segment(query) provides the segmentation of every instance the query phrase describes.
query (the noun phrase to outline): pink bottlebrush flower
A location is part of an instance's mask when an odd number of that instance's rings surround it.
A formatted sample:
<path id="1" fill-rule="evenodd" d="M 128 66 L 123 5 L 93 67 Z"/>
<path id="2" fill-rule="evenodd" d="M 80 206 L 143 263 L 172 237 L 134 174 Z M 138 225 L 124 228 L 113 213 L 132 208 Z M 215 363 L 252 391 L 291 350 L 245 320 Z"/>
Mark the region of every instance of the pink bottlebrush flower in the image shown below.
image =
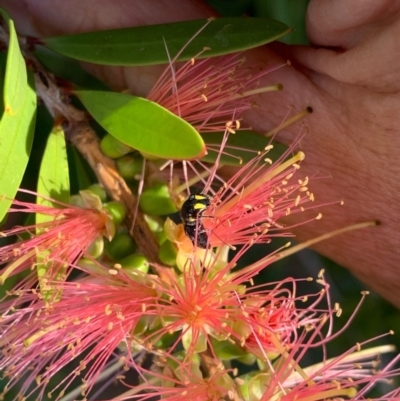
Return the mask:
<path id="1" fill-rule="evenodd" d="M 200 55 L 208 50 L 204 49 L 201 53 L 182 65 L 177 66 L 174 59 L 155 84 L 147 96 L 149 100 L 156 102 L 187 121 L 200 132 L 224 132 L 228 127 L 230 131 L 234 132 L 232 124 L 232 116 L 237 116 L 254 106 L 250 97 L 263 92 L 281 90 L 281 85 L 260 88 L 259 78 L 283 66 L 279 65 L 260 71 L 244 66 L 245 58 L 244 54 L 235 54 L 213 58 L 208 58 L 201 60 L 195 60 Z"/>
<path id="2" fill-rule="evenodd" d="M 86 207 L 79 207 L 61 203 L 51 199 L 47 199 L 59 207 L 54 207 L 16 200 L 15 199 L 9 213 L 26 213 L 31 215 L 41 214 L 53 219 L 47 222 L 28 226 L 16 227 L 2 232 L 1 237 L 22 236 L 20 241 L 0 248 L 0 264 L 9 263 L 6 267 L 1 270 L 0 279 L 1 284 L 9 277 L 28 269 L 32 269 L 39 264 L 46 264 L 48 269 L 46 279 L 52 279 L 60 273 L 65 273 L 66 268 L 77 261 L 97 238 L 104 236 L 111 239 L 114 234 L 115 228 L 110 215 L 103 209 L 99 198 L 87 191 L 80 191 Z M 28 234 L 31 238 L 25 240 L 23 234 Z M 34 195 L 38 195 L 29 191 L 23 191 Z"/>
<path id="3" fill-rule="evenodd" d="M 304 330 L 288 349 L 278 336 L 273 333 L 274 343 L 279 351 L 279 357 L 272 364 L 265 357 L 264 362 L 264 373 L 259 376 L 254 390 L 258 395 L 262 387 L 260 401 L 268 401 L 272 399 L 283 401 L 340 399 L 363 400 L 373 386 L 379 382 L 386 381 L 399 376 L 400 370 L 393 367 L 400 361 L 400 355 L 395 356 L 382 370 L 378 371 L 376 358 L 385 353 L 393 353 L 396 349 L 392 346 L 382 346 L 360 351 L 368 344 L 387 335 L 381 335 L 356 345 L 338 357 L 327 359 L 326 354 L 326 345 L 346 330 L 359 309 L 367 293 L 363 291 L 361 300 L 349 319 L 339 331 L 333 334 L 333 316 L 342 314 L 339 305 L 331 306 L 329 287 L 321 272 L 319 276 L 319 283 L 324 286 L 321 296 L 325 298 L 329 309 L 325 312 L 318 308 L 315 301 L 312 306 L 306 308 L 312 317 L 311 321 L 304 320 Z M 317 365 L 308 367 L 303 367 L 303 358 L 307 355 L 307 351 L 316 348 L 322 350 L 323 361 Z M 245 385 L 251 390 L 252 384 L 248 381 Z M 328 328 L 323 330 L 327 322 Z"/>
<path id="4" fill-rule="evenodd" d="M 332 317 L 340 310 L 332 305 L 328 296 L 326 310 L 318 305 L 330 288 L 321 280 L 324 290 L 317 294 L 315 302 L 301 309 L 292 305 L 307 300 L 303 297 L 297 299 L 289 291 L 286 296 L 281 282 L 269 289 L 254 287 L 246 290 L 244 284 L 272 259 L 265 259 L 236 272 L 230 273 L 240 255 L 229 263 L 223 262 L 218 254 L 204 259 L 199 264 L 192 260 L 180 276 L 171 269 L 158 267 L 158 276 L 124 272 L 119 266 L 108 270 L 101 268 L 90 276 L 74 282 L 51 282 L 52 287 L 63 295 L 56 303 L 46 302 L 38 292 L 33 290 L 17 290 L 9 295 L 15 295 L 1 304 L 2 313 L 0 343 L 3 356 L 0 367 L 10 381 L 6 390 L 23 379 L 21 394 L 26 395 L 36 394 L 40 400 L 45 393 L 62 396 L 74 383 L 74 378 L 79 374 L 84 380 L 83 393 L 88 393 L 114 353 L 122 366 L 136 369 L 144 382 L 137 390 L 148 390 L 153 395 L 157 392 L 174 401 L 190 396 L 199 400 L 204 391 L 215 399 L 231 389 L 233 394 L 238 390 L 222 367 L 216 344 L 227 340 L 264 362 L 267 371 L 260 372 L 264 395 L 259 400 L 296 400 L 295 394 L 307 394 L 314 391 L 314 400 L 330 394 L 336 379 L 344 382 L 343 391 L 336 390 L 334 394 L 351 395 L 355 391 L 350 385 L 349 376 L 365 387 L 377 380 L 389 378 L 397 373 L 389 366 L 376 376 L 349 366 L 349 357 L 336 358 L 334 364 L 327 360 L 319 367 L 304 373 L 301 364 L 306 351 L 311 348 L 323 346 L 339 333 L 332 334 Z M 138 363 L 143 350 L 149 352 L 165 366 L 162 372 L 158 369 L 147 370 Z M 60 370 L 68 367 L 72 359 L 78 363 L 53 385 L 51 381 Z M 126 395 L 119 399 L 149 399 L 149 394 L 140 394 L 134 389 L 133 395 Z M 214 373 L 210 376 L 195 365 L 199 357 Z M 187 352 L 178 358 L 180 343 Z M 326 335 L 322 329 L 327 325 Z M 310 383 L 317 383 L 309 388 Z"/>
<path id="5" fill-rule="evenodd" d="M 252 97 L 260 93 L 282 89 L 281 85 L 274 85 L 260 88 L 260 78 L 286 64 L 275 66 L 261 70 L 244 66 L 245 58 L 243 54 L 235 54 L 208 59 L 196 60 L 196 57 L 208 50 L 203 50 L 200 54 L 185 63 L 177 65 L 174 58 L 147 95 L 148 99 L 159 104 L 191 124 L 199 133 L 226 132 L 232 133 L 241 128 L 240 117 L 243 112 L 253 107 Z M 139 184 L 138 189 L 139 199 L 145 186 L 146 169 L 151 172 L 147 176 L 147 183 L 153 181 L 159 183 L 161 177 L 169 182 L 171 196 L 177 205 L 182 201 L 179 191 L 174 190 L 180 175 L 184 182 L 185 190 L 189 190 L 191 178 L 201 178 L 208 167 L 199 160 L 179 160 L 176 164 L 175 160 L 167 160 L 162 166 L 158 165 L 156 169 L 147 167 L 148 163 L 143 163 L 141 171 L 138 175 Z M 219 146 L 203 137 L 206 146 L 199 158 L 205 155 L 209 150 L 218 151 Z M 255 153 L 254 149 L 248 151 Z"/>
<path id="6" fill-rule="evenodd" d="M 152 371 L 148 371 L 147 373 L 151 379 L 138 386 L 133 387 L 128 385 L 129 390 L 115 398 L 123 400 L 138 400 L 143 401 L 152 400 L 156 397 L 168 401 L 205 401 L 217 401 L 224 400 L 228 394 L 230 399 L 234 399 L 235 391 L 235 384 L 233 378 L 237 373 L 235 369 L 227 369 L 221 364 L 214 366 L 212 361 L 208 365 L 209 370 L 208 374 L 204 375 L 200 368 L 200 357 L 186 364 L 180 363 L 176 359 L 171 360 L 167 357 L 160 358 L 153 366 Z M 207 357 L 203 355 L 203 369 L 205 361 L 209 362 Z"/>
<path id="7" fill-rule="evenodd" d="M 114 269 L 104 270 L 101 275 L 82 279 L 75 282 L 50 282 L 52 288 L 62 294 L 58 302 L 50 303 L 44 300 L 37 290 L 19 290 L 9 293 L 16 296 L 1 303 L 1 307 L 0 342 L 2 356 L 0 367 L 3 375 L 8 381 L 5 393 L 13 386 L 20 385 L 20 393 L 26 396 L 35 394 L 39 400 L 47 393 L 62 396 L 65 390 L 72 385 L 77 375 L 81 376 L 85 383 L 82 392 L 90 391 L 96 379 L 115 352 L 121 356 L 122 368 L 130 359 L 130 365 L 135 364 L 133 353 L 143 348 L 141 344 L 135 342 L 135 329 L 140 322 L 142 329 L 148 328 L 154 315 L 151 311 L 151 305 L 159 298 L 152 286 L 151 277 L 142 275 L 142 281 L 135 281 L 121 271 L 116 278 Z M 61 381 L 51 382 L 52 378 L 68 365 L 68 368 Z M 72 359 L 78 362 L 73 368 L 69 364 Z M 126 352 L 118 351 L 118 347 L 124 347 Z"/>
<path id="8" fill-rule="evenodd" d="M 202 223 L 209 234 L 209 241 L 211 246 L 229 245 L 233 246 L 252 242 L 256 243 L 269 242 L 274 236 L 285 237 L 292 236 L 290 229 L 296 226 L 285 226 L 280 222 L 286 216 L 304 211 L 304 205 L 314 201 L 314 196 L 308 188 L 309 179 L 307 177 L 302 180 L 298 177 L 299 164 L 305 157 L 303 152 L 299 152 L 292 157 L 288 158 L 292 150 L 291 148 L 281 157 L 273 163 L 268 158 L 268 146 L 267 151 L 255 158 L 235 173 L 217 192 L 211 199 L 211 205 L 202 213 Z M 317 214 L 316 220 L 320 218 L 321 214 Z M 314 208 L 307 205 L 307 210 Z"/>
<path id="9" fill-rule="evenodd" d="M 288 278 L 276 283 L 270 283 L 250 288 L 241 302 L 243 311 L 248 316 L 246 331 L 247 336 L 242 338 L 242 345 L 253 354 L 264 360 L 267 356 L 279 355 L 284 347 L 287 351 L 293 347 L 300 347 L 305 340 L 305 333 L 313 333 L 320 330 L 321 321 L 324 326 L 328 321 L 332 325 L 334 316 L 337 311 L 332 308 L 325 309 L 321 306 L 329 295 L 329 287 L 325 282 L 323 290 L 315 294 L 296 296 L 296 284 L 304 280 Z M 301 307 L 306 299 L 308 303 L 307 308 Z M 292 286 L 290 290 L 287 285 Z"/>
<path id="10" fill-rule="evenodd" d="M 304 368 L 300 366 L 307 347 L 314 347 L 310 341 L 303 350 L 294 349 L 274 363 L 273 367 L 264 378 L 262 386 L 265 390 L 259 401 L 268 401 L 272 398 L 282 401 L 309 400 L 324 401 L 328 399 L 337 400 L 345 399 L 355 401 L 369 400 L 374 401 L 395 401 L 394 394 L 399 394 L 399 389 L 393 391 L 382 397 L 374 398 L 368 398 L 369 391 L 379 383 L 387 383 L 400 374 L 400 369 L 394 367 L 400 360 L 400 355 L 396 356 L 379 371 L 379 356 L 396 351 L 394 346 L 381 346 L 360 350 L 367 344 L 382 336 L 358 344 L 339 356 L 324 361 L 315 365 Z M 251 388 L 251 383 L 247 383 Z"/>
<path id="11" fill-rule="evenodd" d="M 260 301 L 256 298 L 273 294 L 273 290 L 251 294 L 247 303 L 242 279 L 249 279 L 249 274 L 227 276 L 238 259 L 234 258 L 233 262 L 224 267 L 217 259 L 211 261 L 210 271 L 201 275 L 193 263 L 182 276 L 175 275 L 171 269 L 158 267 L 159 277 L 137 273 L 133 276 L 118 268 L 108 270 L 103 268 L 93 271 L 91 276 L 72 282 L 48 282 L 55 291 L 62 294 L 58 302 L 48 303 L 38 291 L 20 289 L 10 293 L 16 297 L 8 299 L 1 304 L 2 311 L 0 345 L 4 356 L 0 364 L 5 376 L 10 379 L 8 389 L 24 377 L 21 393 L 27 395 L 37 391 L 43 395 L 49 381 L 73 359 L 81 358 L 78 366 L 68 373 L 50 392 L 63 391 L 71 386 L 76 375 L 81 374 L 89 391 L 110 357 L 116 352 L 122 355 L 126 364 L 135 367 L 140 373 L 143 369 L 135 363 L 134 353 L 143 350 L 172 359 L 179 343 L 189 351 L 181 363 L 188 364 L 192 356 L 207 349 L 212 350 L 211 337 L 219 341 L 230 338 L 239 345 L 253 334 L 249 326 L 253 324 L 251 318 Z M 289 331 L 286 314 L 280 325 L 277 317 L 270 329 L 280 333 Z M 174 340 L 168 347 L 160 349 L 158 344 L 173 334 Z M 24 376 L 26 366 L 30 367 L 29 376 Z M 291 316 L 298 323 L 295 311 Z M 259 271 L 257 265 L 252 273 Z M 296 331 L 296 322 L 291 328 Z"/>
<path id="12" fill-rule="evenodd" d="M 297 356 L 299 349 L 294 349 L 277 359 L 265 363 L 264 369 L 237 377 L 237 369 L 225 369 L 222 364 L 214 365 L 214 361 L 209 362 L 208 357 L 203 358 L 203 365 L 208 363 L 211 368 L 208 377 L 197 367 L 198 362 L 177 365 L 175 361 L 169 363 L 168 358 L 162 358 L 158 364 L 158 370 L 163 367 L 162 371 L 147 372 L 152 375 L 152 379 L 137 387 L 128 386 L 129 390 L 114 399 L 146 401 L 160 395 L 165 401 L 206 400 L 218 401 L 222 399 L 263 401 L 322 401 L 331 400 L 368 401 L 399 401 L 400 389 L 395 389 L 383 396 L 375 398 L 368 398 L 368 391 L 377 384 L 390 382 L 392 378 L 399 376 L 400 371 L 392 367 L 399 361 L 400 356 L 395 357 L 380 371 L 375 370 L 379 364 L 378 358 L 383 354 L 392 353 L 395 347 L 390 346 L 381 346 L 359 351 L 361 344 L 339 356 L 313 366 L 301 368 L 303 355 Z"/>
<path id="13" fill-rule="evenodd" d="M 265 92 L 281 90 L 282 86 L 278 84 L 267 86 L 260 86 L 261 78 L 267 74 L 288 64 L 276 65 L 266 68 L 245 65 L 245 56 L 241 53 L 212 58 L 197 60 L 195 59 L 208 50 L 205 49 L 186 63 L 175 63 L 179 54 L 172 60 L 146 97 L 159 104 L 182 118 L 195 127 L 199 133 L 228 132 L 233 133 L 237 130 L 245 128 L 245 124 L 240 123 L 241 114 L 255 106 L 253 96 Z M 182 174 L 188 190 L 191 175 L 201 177 L 203 169 L 208 169 L 198 160 L 199 168 L 191 161 L 186 160 L 182 162 Z M 203 137 L 207 150 L 212 150 L 218 152 L 219 146 Z M 175 167 L 173 161 L 169 160 L 159 169 L 163 170 L 167 165 L 171 168 L 169 178 L 172 187 L 172 172 Z M 227 145 L 224 153 L 230 146 Z"/>
<path id="14" fill-rule="evenodd" d="M 168 333 L 179 333 L 169 351 L 172 352 L 181 342 L 186 351 L 188 360 L 195 353 L 213 349 L 213 340 L 222 341 L 227 340 L 243 350 L 264 359 L 268 355 L 277 355 L 286 347 L 299 346 L 300 339 L 299 330 L 302 328 L 309 333 L 314 329 L 318 330 L 321 323 L 330 325 L 337 310 L 333 308 L 325 309 L 317 305 L 325 301 L 328 293 L 328 285 L 324 284 L 324 290 L 308 296 L 308 300 L 315 299 L 305 309 L 300 306 L 307 297 L 295 295 L 297 282 L 307 280 L 295 280 L 291 278 L 275 283 L 254 287 L 245 288 L 246 281 L 251 283 L 253 277 L 275 260 L 273 255 L 236 272 L 231 272 L 238 260 L 247 249 L 243 249 L 229 263 L 221 261 L 219 254 L 206 253 L 203 258 L 188 259 L 181 275 L 177 275 L 174 270 L 158 267 L 157 270 L 161 279 L 155 283 L 155 289 L 164 295 L 165 301 L 157 306 L 162 322 L 162 327 L 148 335 L 145 341 L 154 344 Z M 286 288 L 289 284 L 293 287 L 292 291 Z M 276 338 L 279 338 L 279 347 L 277 347 Z"/>
<path id="15" fill-rule="evenodd" d="M 273 163 L 268 157 L 268 152 L 273 145 L 267 147 L 265 152 L 259 155 L 242 167 L 223 185 L 216 192 L 214 196 L 205 195 L 214 191 L 211 185 L 215 172 L 211 175 L 202 192 L 198 191 L 200 196 L 208 198 L 207 202 L 193 200 L 193 204 L 198 210 L 196 225 L 189 234 L 183 218 L 184 229 L 171 223 L 166 228 L 167 238 L 176 243 L 179 249 L 188 255 L 193 251 L 192 243 L 201 248 L 214 247 L 226 245 L 234 249 L 236 245 L 246 245 L 256 243 L 269 243 L 273 237 L 292 237 L 290 230 L 298 225 L 321 218 L 320 212 L 316 217 L 291 226 L 286 226 L 281 222 L 286 216 L 326 205 L 310 205 L 314 200 L 314 194 L 308 189 L 309 178 L 300 179 L 297 172 L 305 156 L 302 151 L 290 157 L 294 147 L 289 148 L 280 158 Z M 197 238 L 193 233 L 203 236 Z"/>

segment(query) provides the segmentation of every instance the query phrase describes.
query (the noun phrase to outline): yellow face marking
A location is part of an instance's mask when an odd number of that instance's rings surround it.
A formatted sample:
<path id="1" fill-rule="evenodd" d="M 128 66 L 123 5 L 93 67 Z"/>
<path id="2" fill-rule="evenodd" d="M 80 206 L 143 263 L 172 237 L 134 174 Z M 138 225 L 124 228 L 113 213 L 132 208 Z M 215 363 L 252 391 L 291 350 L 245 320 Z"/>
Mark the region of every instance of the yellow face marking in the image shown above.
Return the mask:
<path id="1" fill-rule="evenodd" d="M 208 199 L 206 196 L 199 194 L 197 194 L 193 197 L 197 200 L 203 200 Z"/>
<path id="2" fill-rule="evenodd" d="M 194 209 L 199 210 L 204 209 L 207 207 L 203 204 L 201 203 L 198 203 L 194 204 Z"/>

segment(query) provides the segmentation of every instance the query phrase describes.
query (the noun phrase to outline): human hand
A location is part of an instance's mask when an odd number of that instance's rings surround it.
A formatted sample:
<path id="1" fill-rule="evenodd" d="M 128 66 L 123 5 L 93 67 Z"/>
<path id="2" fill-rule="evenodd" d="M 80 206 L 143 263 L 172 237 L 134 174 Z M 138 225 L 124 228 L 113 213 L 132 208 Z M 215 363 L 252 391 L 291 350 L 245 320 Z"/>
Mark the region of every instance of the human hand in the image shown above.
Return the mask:
<path id="1" fill-rule="evenodd" d="M 314 181 L 312 187 L 319 202 L 326 203 L 344 198 L 344 207 L 329 207 L 324 210 L 324 219 L 302 227 L 297 234 L 301 240 L 357 222 L 378 219 L 382 226 L 339 236 L 316 246 L 317 250 L 348 268 L 370 286 L 400 307 L 400 270 L 397 266 L 400 254 L 397 238 L 400 227 L 400 205 L 396 202 L 400 192 L 396 151 L 400 144 L 400 97 L 399 92 L 400 2 L 389 0 L 378 2 L 371 0 L 312 0 L 308 12 L 309 35 L 316 48 L 273 46 L 274 52 L 265 47 L 254 51 L 251 56 L 272 65 L 286 59 L 292 60 L 293 67 L 280 69 L 265 79 L 284 84 L 284 92 L 260 95 L 257 101 L 262 107 L 248 112 L 246 119 L 250 125 L 261 132 L 266 131 L 280 123 L 290 105 L 299 110 L 311 105 L 315 112 L 305 120 L 310 132 L 302 142 L 302 148 L 308 154 L 301 170 L 310 176 L 316 173 L 334 178 Z M 78 0 L 63 1 L 59 0 L 1 0 L 0 4 L 10 12 L 22 34 L 45 36 L 209 17 L 213 12 L 199 0 L 180 2 L 179 8 L 171 1 L 155 0 L 148 2 L 125 0 L 114 1 Z M 158 68 L 131 68 L 87 66 L 93 73 L 116 89 L 130 89 L 139 94 L 145 94 L 157 77 Z M 293 127 L 283 134 L 289 140 L 298 135 L 298 127 Z"/>
<path id="2" fill-rule="evenodd" d="M 382 224 L 378 227 L 351 233 L 331 239 L 318 245 L 316 249 L 352 271 L 359 278 L 396 305 L 400 307 L 400 271 L 398 264 L 400 253 L 398 242 L 400 225 L 398 200 L 400 189 L 396 150 L 400 144 L 400 96 L 399 92 L 400 64 L 400 2 L 391 0 L 380 1 L 311 0 L 307 14 L 308 35 L 314 47 L 276 46 L 277 53 L 292 61 L 297 73 L 288 73 L 282 69 L 280 81 L 286 89 L 273 104 L 272 109 L 277 110 L 290 102 L 299 110 L 307 104 L 313 107 L 314 113 L 308 117 L 306 123 L 310 130 L 302 142 L 306 155 L 305 169 L 309 175 L 319 171 L 322 176 L 331 175 L 334 180 L 315 180 L 312 187 L 319 201 L 326 202 L 342 197 L 345 203 L 342 210 L 330 207 L 323 211 L 324 218 L 316 224 L 302 227 L 298 234 L 301 239 L 306 239 L 348 224 L 375 219 Z M 266 116 L 257 111 L 248 118 L 254 127 L 262 130 L 269 127 Z M 275 124 L 279 121 L 276 115 Z"/>

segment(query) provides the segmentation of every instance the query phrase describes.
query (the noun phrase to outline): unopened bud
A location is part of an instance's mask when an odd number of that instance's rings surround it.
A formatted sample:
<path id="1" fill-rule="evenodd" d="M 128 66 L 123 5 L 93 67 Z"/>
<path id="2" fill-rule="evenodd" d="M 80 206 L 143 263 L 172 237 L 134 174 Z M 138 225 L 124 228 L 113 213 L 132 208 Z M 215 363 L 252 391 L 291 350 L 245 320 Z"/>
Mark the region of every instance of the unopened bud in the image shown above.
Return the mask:
<path id="1" fill-rule="evenodd" d="M 176 264 L 176 259 L 178 250 L 176 246 L 172 241 L 166 240 L 161 244 L 158 255 L 159 258 L 162 263 L 167 265 L 172 266 Z"/>
<path id="2" fill-rule="evenodd" d="M 92 192 L 99 197 L 102 202 L 105 202 L 107 199 L 107 194 L 104 188 L 99 184 L 94 184 L 90 186 L 89 185 L 88 190 Z"/>
<path id="3" fill-rule="evenodd" d="M 131 271 L 140 271 L 144 273 L 147 273 L 149 269 L 149 263 L 146 257 L 142 255 L 133 254 L 126 257 L 119 262 L 124 270 Z"/>
<path id="4" fill-rule="evenodd" d="M 143 157 L 139 156 L 128 155 L 120 158 L 116 161 L 118 170 L 122 177 L 128 180 L 138 179 L 136 178 L 141 175 L 142 171 L 143 163 Z"/>
<path id="5" fill-rule="evenodd" d="M 178 210 L 175 204 L 172 200 L 167 185 L 163 184 L 146 189 L 142 194 L 140 198 L 139 204 L 142 211 L 147 214 L 156 216 L 161 215 L 165 215 L 174 213 Z"/>
<path id="6" fill-rule="evenodd" d="M 111 158 L 118 158 L 127 154 L 133 151 L 133 149 L 118 140 L 108 133 L 101 141 L 100 146 L 103 153 L 107 156 Z"/>
<path id="7" fill-rule="evenodd" d="M 86 251 L 86 253 L 90 255 L 94 258 L 96 259 L 100 257 L 103 253 L 104 249 L 104 241 L 103 236 L 98 236 L 92 243 L 88 248 Z"/>
<path id="8" fill-rule="evenodd" d="M 124 258 L 131 254 L 135 252 L 136 248 L 137 248 L 135 243 L 128 233 L 119 233 L 114 236 L 113 240 L 106 245 L 106 252 L 109 257 L 116 261 L 120 261 L 120 259 Z"/>
<path id="9" fill-rule="evenodd" d="M 115 201 L 111 201 L 111 202 L 106 203 L 103 205 L 103 209 L 107 211 L 111 217 L 115 225 L 117 226 L 122 223 L 126 215 L 126 209 L 124 205 L 119 202 Z"/>

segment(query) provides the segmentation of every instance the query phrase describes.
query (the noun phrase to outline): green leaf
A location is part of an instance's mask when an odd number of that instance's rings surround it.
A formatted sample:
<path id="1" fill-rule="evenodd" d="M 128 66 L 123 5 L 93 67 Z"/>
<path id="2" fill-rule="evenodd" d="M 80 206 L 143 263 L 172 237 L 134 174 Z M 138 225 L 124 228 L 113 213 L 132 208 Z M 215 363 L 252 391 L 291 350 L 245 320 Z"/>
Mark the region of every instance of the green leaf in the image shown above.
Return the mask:
<path id="1" fill-rule="evenodd" d="M 0 93 L 3 94 L 4 92 L 4 79 L 5 75 L 7 58 L 7 54 L 4 52 L 0 52 Z M 4 103 L 3 96 L 0 96 L 0 121 L 4 111 Z"/>
<path id="2" fill-rule="evenodd" d="M 275 18 L 285 23 L 290 24 L 294 29 L 292 33 L 280 41 L 288 44 L 305 45 L 309 45 L 309 42 L 306 31 L 306 13 L 309 2 L 309 0 L 282 0 L 276 1 L 254 0 L 253 5 L 256 15 L 272 18 Z"/>
<path id="3" fill-rule="evenodd" d="M 25 63 L 20 51 L 16 33 L 11 19 L 9 23 L 10 36 L 9 49 L 7 57 L 6 69 L 3 95 L 4 101 L 4 111 L 0 123 L 0 187 L 1 195 L 5 197 L 0 201 L 0 221 L 3 219 L 18 189 L 23 177 L 28 162 L 32 144 L 34 130 L 36 110 L 36 94 L 33 86 L 34 78 L 30 73 L 28 78 Z"/>
<path id="4" fill-rule="evenodd" d="M 260 46 L 273 41 L 292 30 L 286 25 L 274 20 L 262 18 L 217 18 L 208 23 L 204 20 L 187 21 L 169 24 L 136 27 L 114 30 L 93 32 L 43 39 L 42 43 L 52 50 L 78 60 L 101 64 L 126 66 L 133 65 L 144 65 L 164 63 L 169 62 L 168 53 L 173 59 L 182 50 L 178 58 L 179 61 L 188 60 L 196 55 L 206 47 L 211 49 L 202 53 L 198 58 L 203 58 L 232 53 Z"/>
<path id="5" fill-rule="evenodd" d="M 37 46 L 34 51 L 34 55 L 45 68 L 57 76 L 75 85 L 86 89 L 99 90 L 108 90 L 109 88 L 101 81 L 85 71 L 81 64 L 75 60 L 72 59 L 53 52 L 46 48 Z"/>
<path id="6" fill-rule="evenodd" d="M 41 163 L 39 174 L 37 189 L 38 194 L 65 203 L 69 203 L 70 188 L 69 181 L 69 173 L 65 139 L 63 129 L 59 126 L 54 126 L 52 131 L 49 136 Z M 58 206 L 49 200 L 44 199 L 39 196 L 37 202 L 39 204 L 54 207 Z M 49 216 L 38 215 L 35 222 L 39 223 L 44 222 L 49 220 Z M 50 221 L 54 218 L 50 217 Z"/>
<path id="7" fill-rule="evenodd" d="M 27 87 L 25 83 L 27 82 L 27 75 L 25 62 L 22 56 L 20 49 L 16 32 L 14 28 L 13 20 L 9 20 L 10 38 L 7 57 L 5 81 L 4 85 L 5 87 L 3 96 L 5 109 L 5 113 L 12 115 L 16 115 L 22 108 L 24 104 Z"/>
<path id="8" fill-rule="evenodd" d="M 8 26 L 9 24 L 11 19 L 7 11 L 4 9 L 0 7 L 0 14 L 1 16 L 7 24 Z"/>
<path id="9" fill-rule="evenodd" d="M 249 130 L 240 130 L 234 134 L 230 134 L 226 145 L 224 148 L 224 154 L 221 155 L 220 162 L 221 164 L 226 165 L 238 166 L 247 163 L 256 156 L 257 156 L 258 152 L 263 152 L 268 145 L 271 144 L 271 139 Z M 224 133 L 221 132 L 217 133 L 205 133 L 201 135 L 206 144 L 208 153 L 201 160 L 211 163 L 215 163 L 218 155 L 219 149 Z M 287 146 L 274 141 L 272 142 L 273 148 L 267 152 L 269 153 L 267 157 L 274 161 L 278 159 L 287 149 Z"/>
<path id="10" fill-rule="evenodd" d="M 199 158 L 205 154 L 205 146 L 203 140 L 194 127 L 176 115 L 159 105 L 146 99 L 121 93 L 97 91 L 76 91 L 75 93 L 96 121 L 113 136 L 123 143 L 145 154 L 161 158 L 178 160 Z"/>
<path id="11" fill-rule="evenodd" d="M 69 173 L 65 139 L 63 129 L 59 126 L 54 126 L 48 138 L 46 146 L 40 167 L 37 189 L 38 195 L 36 204 L 53 207 L 59 207 L 56 203 L 39 195 L 41 195 L 61 202 L 68 203 L 70 194 L 69 187 Z M 37 272 L 43 296 L 46 299 L 53 299 L 53 291 L 44 283 L 40 279 L 45 276 L 52 261 L 48 261 L 49 250 L 44 250 L 37 255 Z M 36 214 L 36 224 L 46 223 L 54 220 L 54 217 L 42 214 Z M 62 268 L 55 278 L 61 280 L 66 270 Z M 37 234 L 41 233 L 41 229 L 37 229 Z M 62 294 L 57 294 L 56 299 L 60 296 Z M 44 291 L 43 285 L 47 286 Z"/>
<path id="12" fill-rule="evenodd" d="M 90 168 L 86 160 L 84 159 L 76 148 L 72 146 L 67 146 L 67 151 L 69 163 L 69 172 L 71 184 L 71 193 L 75 194 L 82 190 L 87 189 L 92 183 L 96 182 L 96 176 Z"/>

